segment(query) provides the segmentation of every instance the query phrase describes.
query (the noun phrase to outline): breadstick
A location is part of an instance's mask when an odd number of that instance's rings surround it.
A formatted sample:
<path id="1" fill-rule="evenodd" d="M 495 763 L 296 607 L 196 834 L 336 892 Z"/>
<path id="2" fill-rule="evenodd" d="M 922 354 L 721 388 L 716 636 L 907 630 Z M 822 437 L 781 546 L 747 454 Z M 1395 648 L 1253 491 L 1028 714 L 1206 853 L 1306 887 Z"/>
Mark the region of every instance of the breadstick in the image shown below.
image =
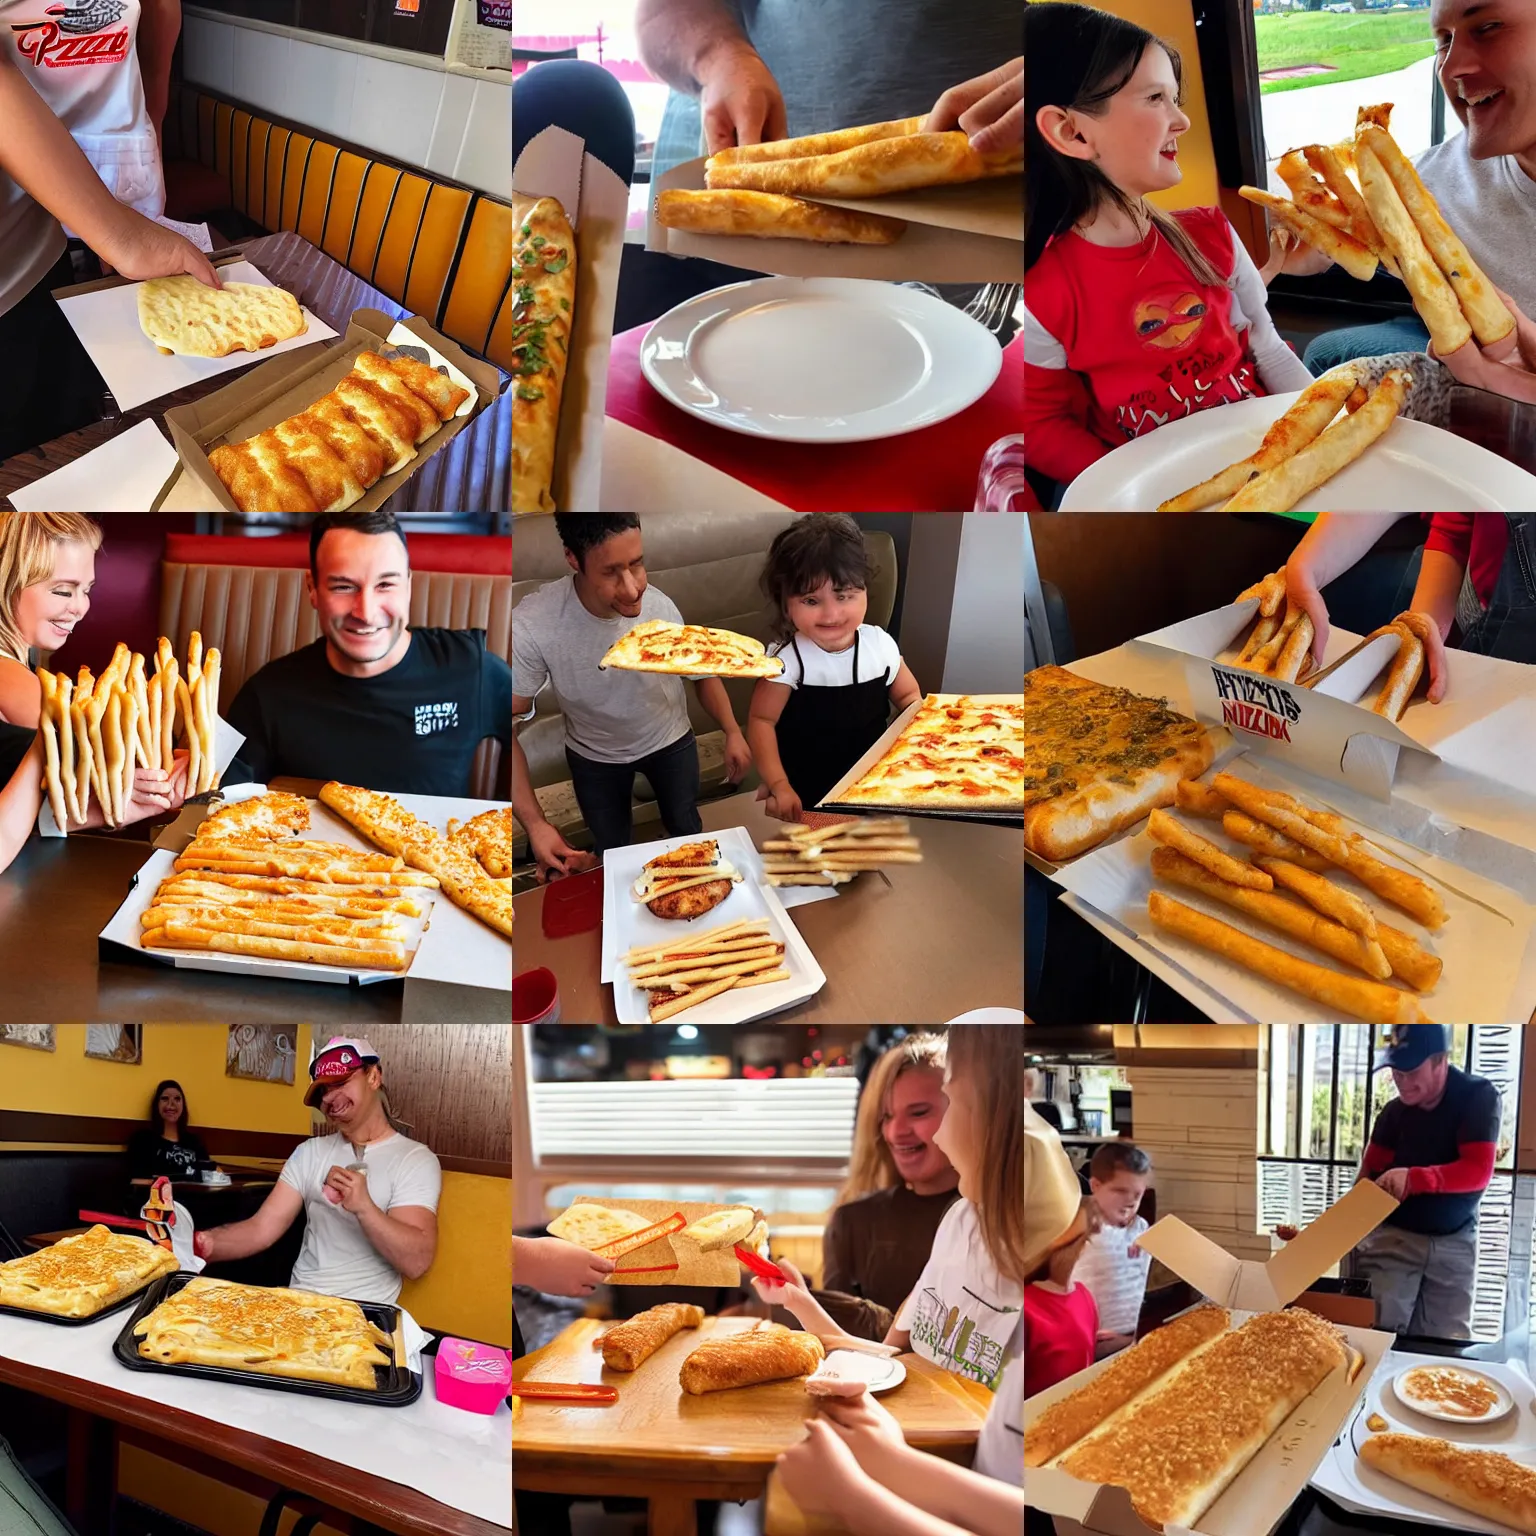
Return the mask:
<path id="1" fill-rule="evenodd" d="M 1281 620 L 1275 615 L 1261 615 L 1255 622 L 1236 664 L 1240 666 L 1247 666 L 1259 650 L 1265 646 L 1275 635 L 1280 626 Z"/>
<path id="2" fill-rule="evenodd" d="M 45 778 L 50 807 L 55 821 L 61 831 L 67 831 L 68 823 L 65 807 L 61 772 L 59 735 L 56 723 L 57 701 L 55 675 L 40 669 L 39 675 L 42 697 L 39 718 L 44 738 L 46 767 Z"/>
<path id="3" fill-rule="evenodd" d="M 1153 923 L 1299 994 L 1367 1022 L 1392 1023 L 1428 1022 L 1414 995 L 1376 981 L 1361 980 L 1297 958 L 1153 890 L 1147 906 Z"/>
<path id="4" fill-rule="evenodd" d="M 125 805 L 132 798 L 134 790 L 134 777 L 137 764 L 139 709 L 138 700 L 128 683 L 119 683 L 116 691 L 121 701 L 125 757 L 123 767 L 123 792 Z"/>
<path id="5" fill-rule="evenodd" d="M 1358 844 L 1308 822 L 1299 801 L 1284 793 L 1264 791 L 1233 775 L 1222 773 L 1212 782 L 1242 810 L 1278 829 L 1351 874 L 1379 896 L 1405 911 L 1432 930 L 1443 926 L 1447 917 L 1441 896 L 1425 881 L 1366 853 Z"/>
<path id="6" fill-rule="evenodd" d="M 1257 854 L 1253 862 L 1271 874 L 1277 884 L 1285 886 L 1298 894 L 1317 910 L 1367 940 L 1375 940 L 1377 933 L 1376 920 L 1370 908 L 1357 897 L 1330 882 L 1325 876 L 1306 871 L 1284 860 Z"/>
<path id="7" fill-rule="evenodd" d="M 1327 859 L 1297 843 L 1271 827 L 1241 812 L 1228 809 L 1221 818 L 1224 832 L 1233 839 L 1264 853 L 1284 859 L 1305 869 L 1320 873 L 1332 867 Z"/>
<path id="8" fill-rule="evenodd" d="M 104 799 L 110 799 L 114 823 L 123 823 L 125 804 L 123 791 L 122 768 L 126 752 L 122 729 L 121 696 L 115 684 L 109 689 L 102 718 L 103 722 L 102 738 L 105 752 Z"/>
<path id="9" fill-rule="evenodd" d="M 1159 809 L 1152 812 L 1148 821 L 1148 832 L 1154 841 L 1175 849 L 1221 878 L 1252 889 L 1267 891 L 1273 889 L 1273 880 L 1268 874 L 1232 857 L 1212 843 L 1184 827 L 1164 810 Z"/>
<path id="10" fill-rule="evenodd" d="M 65 801 L 66 811 L 78 821 L 83 821 L 84 816 L 80 806 L 80 794 L 76 769 L 76 741 L 72 711 L 73 683 L 67 675 L 59 674 L 55 676 L 55 691 L 54 704 L 60 739 L 62 785 Z"/>
<path id="11" fill-rule="evenodd" d="M 138 765 L 146 768 L 158 765 L 158 754 L 151 762 L 151 730 L 144 658 L 141 653 L 134 653 L 129 671 L 128 686 L 134 697 L 137 711 L 137 727 L 135 735 L 135 757 Z"/>
<path id="12" fill-rule="evenodd" d="M 735 978 L 728 978 L 713 982 L 660 1004 L 652 1003 L 649 1009 L 650 1022 L 660 1022 L 732 988 Z"/>
<path id="13" fill-rule="evenodd" d="M 187 655 L 187 668 L 189 685 L 199 675 L 203 661 L 203 642 L 199 631 L 194 630 L 189 637 Z"/>
<path id="14" fill-rule="evenodd" d="M 156 675 L 163 678 L 161 704 L 160 768 L 169 775 L 174 769 L 175 716 L 177 699 L 178 666 L 172 654 L 166 664 Z M 161 640 L 162 647 L 168 646 L 168 642 Z"/>
<path id="15" fill-rule="evenodd" d="M 107 772 L 106 754 L 102 730 L 102 716 L 109 701 L 98 683 L 85 707 L 84 713 L 90 749 L 92 779 L 97 797 L 102 806 L 104 819 L 109 828 L 118 825 Z"/>
<path id="16" fill-rule="evenodd" d="M 1293 627 L 1273 667 L 1272 675 L 1279 680 L 1289 682 L 1297 681 L 1303 662 L 1309 654 L 1314 634 L 1313 621 L 1303 611 Z"/>
<path id="17" fill-rule="evenodd" d="M 1287 612 L 1277 631 L 1252 657 L 1249 663 L 1251 670 L 1268 673 L 1275 664 L 1301 616 L 1301 609 L 1290 608 Z"/>
<path id="18" fill-rule="evenodd" d="M 162 693 L 163 686 L 160 674 L 156 673 L 149 680 L 146 686 L 146 702 L 148 709 L 148 718 L 146 726 L 147 767 L 158 768 L 161 762 L 160 740 L 163 722 Z"/>
<path id="19" fill-rule="evenodd" d="M 219 693 L 222 669 L 222 657 L 218 648 L 210 648 L 206 654 L 203 675 L 204 738 L 203 742 L 204 778 L 199 793 L 218 788 L 220 776 L 217 764 L 217 724 L 219 716 Z"/>
<path id="20" fill-rule="evenodd" d="M 79 818 L 83 823 L 89 810 L 93 754 L 88 731 L 89 671 L 82 669 L 74 700 L 70 710 L 76 757 L 76 787 Z"/>
<path id="21" fill-rule="evenodd" d="M 1372 711 L 1396 722 L 1417 685 L 1423 670 L 1425 653 L 1422 641 L 1405 623 L 1395 622 L 1389 627 L 1399 635 L 1401 643 L 1372 707 Z"/>
<path id="22" fill-rule="evenodd" d="M 188 725 L 186 737 L 189 755 L 187 782 L 187 793 L 189 797 L 201 793 L 200 781 L 202 770 L 202 756 L 200 732 L 195 728 L 196 714 L 196 700 L 204 685 L 203 679 L 200 675 L 190 690 L 185 680 L 178 680 L 177 687 L 178 701 Z"/>
<path id="23" fill-rule="evenodd" d="M 1378 920 L 1378 940 L 1395 975 L 1420 992 L 1431 990 L 1438 982 L 1443 970 L 1443 961 L 1422 946 L 1408 934 Z"/>
<path id="24" fill-rule="evenodd" d="M 1219 821 L 1230 808 L 1230 803 L 1210 786 L 1195 780 L 1184 779 L 1177 782 L 1175 793 L 1175 807 L 1187 814 Z"/>
<path id="25" fill-rule="evenodd" d="M 1360 936 L 1283 895 L 1249 890 L 1218 879 L 1171 848 L 1154 849 L 1151 867 L 1155 877 L 1188 887 L 1319 949 L 1377 979 L 1386 980 L 1394 970 L 1384 956 L 1374 958 Z"/>

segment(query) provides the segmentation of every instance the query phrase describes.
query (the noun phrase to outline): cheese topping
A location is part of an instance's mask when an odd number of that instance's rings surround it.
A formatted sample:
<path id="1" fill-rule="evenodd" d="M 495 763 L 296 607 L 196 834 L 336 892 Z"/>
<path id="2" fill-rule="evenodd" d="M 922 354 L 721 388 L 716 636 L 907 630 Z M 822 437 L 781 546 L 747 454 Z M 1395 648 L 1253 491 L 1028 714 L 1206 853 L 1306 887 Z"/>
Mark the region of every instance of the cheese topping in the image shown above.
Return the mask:
<path id="1" fill-rule="evenodd" d="M 736 884 L 745 878 L 727 859 L 719 857 L 712 864 L 669 869 L 665 868 L 643 870 L 632 889 L 635 900 L 645 902 L 666 894 L 718 879 L 729 878 Z"/>
<path id="2" fill-rule="evenodd" d="M 1410 1372 L 1401 1381 L 1404 1396 L 1412 1403 L 1436 1409 L 1445 1414 L 1468 1418 L 1480 1418 L 1496 1406 L 1499 1399 L 1497 1389 L 1485 1378 L 1452 1368 L 1424 1367 Z"/>

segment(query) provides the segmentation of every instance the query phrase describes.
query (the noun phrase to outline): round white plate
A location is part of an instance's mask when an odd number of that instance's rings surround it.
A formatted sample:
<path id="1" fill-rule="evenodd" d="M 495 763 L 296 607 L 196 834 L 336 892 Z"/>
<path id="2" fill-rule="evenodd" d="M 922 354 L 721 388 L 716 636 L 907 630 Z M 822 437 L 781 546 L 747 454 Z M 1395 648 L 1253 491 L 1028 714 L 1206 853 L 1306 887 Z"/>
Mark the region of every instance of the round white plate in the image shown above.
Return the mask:
<path id="1" fill-rule="evenodd" d="M 906 1378 L 906 1366 L 897 1358 L 872 1355 L 860 1351 L 845 1349 L 833 1349 L 822 1364 L 836 1371 L 838 1375 L 846 1378 L 862 1380 L 868 1392 L 878 1395 L 899 1386 Z"/>
<path id="2" fill-rule="evenodd" d="M 1425 1368 L 1422 1363 L 1399 1370 L 1391 1379 L 1393 1396 L 1399 1404 L 1417 1414 L 1443 1422 L 1465 1426 L 1476 1426 L 1495 1422 L 1509 1413 L 1516 1406 L 1513 1395 L 1504 1384 L 1494 1377 L 1459 1362 L 1446 1362 L 1450 1367 L 1486 1382 L 1498 1395 L 1495 1405 L 1482 1415 L 1471 1417 L 1447 1412 L 1437 1407 L 1420 1403 L 1405 1395 L 1400 1388 L 1403 1378 L 1413 1371 Z"/>
<path id="3" fill-rule="evenodd" d="M 1536 506 L 1536 477 L 1479 445 L 1427 423 L 1400 418 L 1359 457 L 1296 504 L 1300 511 L 1500 511 Z M 1257 451 L 1266 430 L 1298 399 L 1299 391 L 1214 408 L 1156 429 L 1117 448 L 1088 467 L 1069 486 L 1061 504 L 1061 511 L 1154 511 L 1158 505 Z"/>
<path id="4" fill-rule="evenodd" d="M 957 414 L 986 393 L 1001 371 L 1001 350 L 995 338 L 976 320 L 929 294 L 887 283 L 860 279 L 769 277 L 734 284 L 691 298 L 654 322 L 639 353 L 645 378 L 669 401 L 699 418 L 732 431 L 780 441 L 832 443 L 882 439 L 929 426 Z"/>

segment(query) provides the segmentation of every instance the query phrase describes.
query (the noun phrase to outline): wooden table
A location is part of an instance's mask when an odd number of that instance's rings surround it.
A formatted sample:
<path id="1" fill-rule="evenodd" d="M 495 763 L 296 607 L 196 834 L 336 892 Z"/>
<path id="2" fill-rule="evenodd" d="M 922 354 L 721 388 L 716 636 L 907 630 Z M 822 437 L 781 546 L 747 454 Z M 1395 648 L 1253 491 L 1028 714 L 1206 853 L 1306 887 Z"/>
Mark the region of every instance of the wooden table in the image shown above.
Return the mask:
<path id="1" fill-rule="evenodd" d="M 574 1322 L 547 1346 L 514 1362 L 514 1379 L 601 1383 L 617 1387 L 620 1401 L 604 1408 L 526 1399 L 514 1431 L 513 1488 L 535 1492 L 642 1497 L 649 1499 L 649 1536 L 694 1536 L 696 1500 L 748 1500 L 762 1496 L 777 1456 L 799 1440 L 815 1405 L 798 1379 L 691 1396 L 677 1384 L 681 1362 L 702 1340 L 752 1328 L 752 1319 L 710 1317 L 699 1330 L 679 1333 L 631 1374 L 609 1370 L 592 1342 L 608 1325 L 592 1318 Z M 908 1444 L 967 1464 L 992 1399 L 991 1392 L 915 1354 L 905 1354 L 907 1380 L 880 1399 L 900 1423 Z"/>
<path id="2" fill-rule="evenodd" d="M 86 1226 L 78 1225 L 55 1231 L 28 1235 L 22 1240 L 26 1245 L 35 1250 L 46 1248 L 68 1237 L 80 1234 L 88 1230 Z"/>
<path id="3" fill-rule="evenodd" d="M 924 862 L 861 875 L 832 898 L 791 909 L 789 914 L 828 977 L 817 996 L 772 1016 L 776 1023 L 827 1022 L 938 1023 L 978 1007 L 1023 1007 L 1022 830 L 1013 827 L 942 818 L 912 818 L 909 830 L 920 839 Z M 517 971 L 547 966 L 558 978 L 563 1023 L 617 1023 L 611 986 L 600 982 L 602 928 L 552 941 L 543 934 L 542 906 L 547 886 L 513 897 L 517 916 L 514 952 Z M 749 791 L 700 806 L 705 831 L 744 825 L 758 847 L 782 830 Z M 571 878 L 603 879 L 602 870 Z"/>
<path id="4" fill-rule="evenodd" d="M 511 393 L 504 387 L 497 400 L 447 446 L 435 454 L 391 496 L 383 509 L 398 512 L 425 510 L 504 511 L 510 503 Z M 242 254 L 276 283 L 294 293 L 309 310 L 343 336 L 353 310 L 371 306 L 399 320 L 412 313 L 293 232 L 282 232 L 238 242 Z M 8 493 L 69 463 L 142 421 L 161 418 L 168 409 L 194 401 L 240 377 L 235 369 L 86 426 L 0 462 L 0 506 L 9 507 Z"/>

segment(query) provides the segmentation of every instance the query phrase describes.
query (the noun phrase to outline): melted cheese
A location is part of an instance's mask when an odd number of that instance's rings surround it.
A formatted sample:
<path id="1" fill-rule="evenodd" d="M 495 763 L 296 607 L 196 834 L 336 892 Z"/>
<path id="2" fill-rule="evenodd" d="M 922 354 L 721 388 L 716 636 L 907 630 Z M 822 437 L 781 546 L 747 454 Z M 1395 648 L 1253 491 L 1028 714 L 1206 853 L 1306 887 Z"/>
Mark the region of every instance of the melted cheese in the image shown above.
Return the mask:
<path id="1" fill-rule="evenodd" d="M 660 896 L 718 879 L 728 878 L 739 884 L 744 876 L 725 858 L 717 858 L 711 865 L 674 869 L 661 868 L 644 870 L 631 889 L 637 901 L 646 902 Z"/>

